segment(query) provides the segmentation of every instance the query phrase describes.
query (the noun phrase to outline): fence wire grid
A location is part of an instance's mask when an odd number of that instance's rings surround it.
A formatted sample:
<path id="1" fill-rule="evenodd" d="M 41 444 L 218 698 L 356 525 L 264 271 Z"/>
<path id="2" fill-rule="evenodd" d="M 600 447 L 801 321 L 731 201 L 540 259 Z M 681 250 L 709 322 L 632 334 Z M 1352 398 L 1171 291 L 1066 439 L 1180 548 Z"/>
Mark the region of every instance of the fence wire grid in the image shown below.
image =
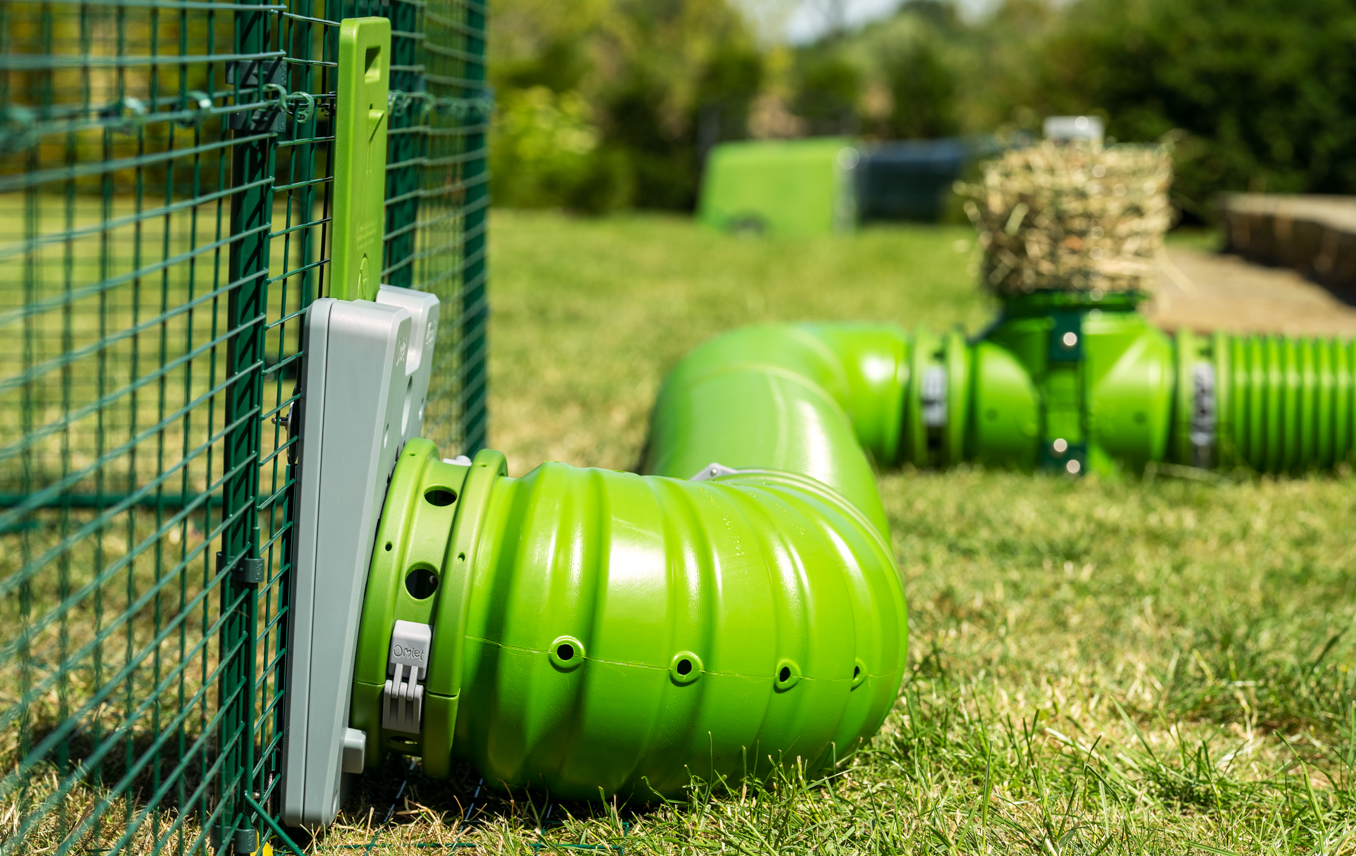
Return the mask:
<path id="1" fill-rule="evenodd" d="M 444 317 L 424 430 L 448 454 L 476 451 L 485 441 L 487 126 L 492 103 L 485 82 L 485 7 L 470 0 L 281 0 L 275 3 L 196 0 L 0 0 L 0 771 L 0 853 L 198 853 L 252 849 L 255 833 L 276 818 L 287 635 L 293 442 L 283 422 L 297 396 L 303 311 L 327 290 L 339 19 L 387 15 L 393 31 L 384 282 L 437 292 Z"/>

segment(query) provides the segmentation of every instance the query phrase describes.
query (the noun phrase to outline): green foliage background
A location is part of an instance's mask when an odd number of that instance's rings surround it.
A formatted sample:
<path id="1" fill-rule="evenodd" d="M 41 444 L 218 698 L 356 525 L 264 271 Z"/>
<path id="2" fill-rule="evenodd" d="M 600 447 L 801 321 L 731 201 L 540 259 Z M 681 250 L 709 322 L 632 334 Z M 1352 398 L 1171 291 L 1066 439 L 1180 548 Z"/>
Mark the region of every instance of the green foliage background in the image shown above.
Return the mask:
<path id="1" fill-rule="evenodd" d="M 1213 194 L 1236 190 L 1324 193 L 1356 193 L 1356 5 L 1349 0 L 1006 0 L 980 19 L 962 15 L 953 0 L 907 0 L 893 16 L 855 31 L 830 33 L 816 43 L 794 47 L 761 41 L 732 0 L 493 0 L 491 75 L 500 95 L 494 154 L 495 195 L 499 204 L 599 212 L 632 206 L 683 210 L 694 204 L 702 153 L 726 139 L 847 133 L 880 140 L 1039 131 L 1041 118 L 1049 114 L 1098 113 L 1107 119 L 1108 135 L 1123 141 L 1175 140 L 1175 200 L 1189 219 L 1206 219 Z"/>
<path id="2" fill-rule="evenodd" d="M 562 206 L 597 213 L 634 204 L 682 210 L 694 204 L 698 169 L 696 140 L 697 112 L 702 105 L 726 101 L 726 90 L 741 92 L 750 100 L 758 90 L 765 60 L 742 16 L 725 0 L 497 0 L 491 8 L 490 70 L 499 98 L 492 166 L 496 202 L 511 206 Z M 579 144 L 554 149 L 541 143 L 562 135 Z"/>

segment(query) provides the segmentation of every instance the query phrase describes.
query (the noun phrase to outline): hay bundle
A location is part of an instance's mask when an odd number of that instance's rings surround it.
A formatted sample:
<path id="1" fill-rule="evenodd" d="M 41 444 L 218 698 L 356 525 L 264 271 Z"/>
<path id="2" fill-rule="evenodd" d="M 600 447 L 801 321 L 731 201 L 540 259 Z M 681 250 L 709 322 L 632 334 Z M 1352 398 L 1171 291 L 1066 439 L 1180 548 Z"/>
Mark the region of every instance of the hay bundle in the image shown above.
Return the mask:
<path id="1" fill-rule="evenodd" d="M 1047 142 L 1032 147 L 1013 150 L 982 165 L 982 184 L 957 187 L 968 198 L 964 208 L 981 233 L 984 284 L 999 294 L 1025 293 L 1041 289 L 1121 291 L 1147 291 L 1153 280 L 1154 260 L 1172 216 L 1166 192 L 1171 181 L 1171 162 L 1167 148 L 1123 145 L 1106 147 L 1086 142 L 1058 144 Z"/>

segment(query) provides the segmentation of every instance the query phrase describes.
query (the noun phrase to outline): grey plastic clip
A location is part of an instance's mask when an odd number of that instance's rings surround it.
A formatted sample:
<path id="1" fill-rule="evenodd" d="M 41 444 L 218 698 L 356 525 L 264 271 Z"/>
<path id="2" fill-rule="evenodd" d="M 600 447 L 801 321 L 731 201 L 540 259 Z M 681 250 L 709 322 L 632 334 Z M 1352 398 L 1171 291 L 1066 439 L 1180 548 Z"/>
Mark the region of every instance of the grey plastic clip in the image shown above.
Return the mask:
<path id="1" fill-rule="evenodd" d="M 714 462 L 692 476 L 689 480 L 694 481 L 704 481 L 730 475 L 737 475 L 766 473 L 769 471 L 761 468 L 733 468 Z"/>
<path id="2" fill-rule="evenodd" d="M 1193 404 L 1189 437 L 1193 450 L 1193 465 L 1199 468 L 1206 468 L 1210 467 L 1217 422 L 1216 406 L 1215 375 L 1213 364 L 1201 362 L 1194 365 L 1192 373 L 1193 387 Z"/>
<path id="3" fill-rule="evenodd" d="M 388 677 L 383 690 L 383 728 L 417 735 L 420 730 L 424 689 L 422 682 L 427 675 L 428 658 L 432 635 L 430 625 L 397 620 L 392 633 L 388 659 Z"/>
<path id="4" fill-rule="evenodd" d="M 696 481 L 703 481 L 708 480 L 722 476 L 735 474 L 741 471 L 713 462 L 692 476 L 689 480 Z"/>
<path id="5" fill-rule="evenodd" d="M 923 426 L 930 428 L 941 428 L 946 426 L 948 422 L 947 386 L 948 380 L 946 367 L 938 365 L 930 365 L 924 369 L 921 381 L 920 395 Z"/>

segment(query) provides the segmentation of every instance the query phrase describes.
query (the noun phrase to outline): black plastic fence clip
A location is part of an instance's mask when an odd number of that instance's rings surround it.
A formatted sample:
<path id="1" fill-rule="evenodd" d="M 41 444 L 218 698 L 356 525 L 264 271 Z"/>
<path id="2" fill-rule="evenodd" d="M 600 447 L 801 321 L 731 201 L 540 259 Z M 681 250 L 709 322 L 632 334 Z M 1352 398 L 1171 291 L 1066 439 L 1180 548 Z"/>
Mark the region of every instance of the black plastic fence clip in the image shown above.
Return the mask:
<path id="1" fill-rule="evenodd" d="M 264 559 L 259 557 L 240 557 L 231 569 L 231 577 L 238 583 L 251 586 L 258 586 L 266 581 L 266 568 Z M 216 552 L 218 573 L 226 569 L 226 560 L 223 552 Z"/>

